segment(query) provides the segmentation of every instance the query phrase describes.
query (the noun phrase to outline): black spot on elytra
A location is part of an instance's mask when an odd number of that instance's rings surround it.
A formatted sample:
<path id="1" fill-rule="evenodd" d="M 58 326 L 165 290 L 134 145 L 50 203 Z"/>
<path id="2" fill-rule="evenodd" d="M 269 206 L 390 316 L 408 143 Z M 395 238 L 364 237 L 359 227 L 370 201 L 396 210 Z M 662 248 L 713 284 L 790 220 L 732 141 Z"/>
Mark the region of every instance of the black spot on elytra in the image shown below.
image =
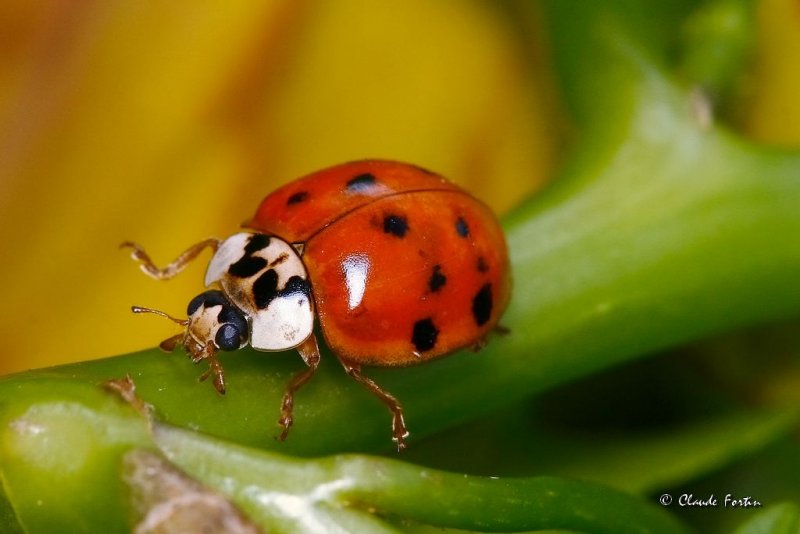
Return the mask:
<path id="1" fill-rule="evenodd" d="M 470 232 L 469 227 L 466 222 L 461 216 L 455 221 L 455 227 L 456 231 L 460 237 L 465 238 L 469 236 Z"/>
<path id="2" fill-rule="evenodd" d="M 433 267 L 433 271 L 428 283 L 429 290 L 432 292 L 437 292 L 446 284 L 447 278 L 441 271 L 441 266 L 437 264 Z"/>
<path id="3" fill-rule="evenodd" d="M 255 304 L 258 309 L 266 309 L 275 298 L 284 297 L 298 293 L 301 293 L 309 299 L 311 291 L 308 281 L 297 275 L 290 277 L 282 290 L 277 289 L 278 276 L 276 270 L 270 269 L 260 276 L 253 284 L 253 295 Z"/>
<path id="4" fill-rule="evenodd" d="M 268 262 L 263 258 L 246 255 L 228 267 L 228 274 L 241 278 L 247 278 L 253 276 L 266 267 Z"/>
<path id="5" fill-rule="evenodd" d="M 385 233 L 388 233 L 401 238 L 408 232 L 408 225 L 407 220 L 405 217 L 398 215 L 391 214 L 384 217 L 383 228 Z"/>
<path id="6" fill-rule="evenodd" d="M 249 256 L 256 252 L 265 248 L 270 245 L 270 237 L 264 234 L 252 234 L 248 240 L 248 242 L 244 249 L 245 255 Z"/>
<path id="7" fill-rule="evenodd" d="M 479 273 L 484 273 L 488 272 L 489 268 L 488 264 L 487 264 L 485 259 L 483 256 L 479 256 L 477 260 L 476 267 Z"/>
<path id="8" fill-rule="evenodd" d="M 415 322 L 411 340 L 417 351 L 422 352 L 430 350 L 435 346 L 439 332 L 431 318 L 426 318 Z"/>
<path id="9" fill-rule="evenodd" d="M 472 307 L 472 313 L 477 325 L 481 326 L 489 320 L 492 312 L 493 300 L 490 283 L 485 283 L 473 298 Z"/>
<path id="10" fill-rule="evenodd" d="M 287 205 L 293 205 L 305 201 L 308 197 L 308 192 L 304 191 L 300 191 L 293 194 L 287 199 Z"/>
<path id="11" fill-rule="evenodd" d="M 347 182 L 346 186 L 348 191 L 354 193 L 359 193 L 367 191 L 375 185 L 376 179 L 374 175 L 370 173 L 364 173 L 356 176 Z"/>

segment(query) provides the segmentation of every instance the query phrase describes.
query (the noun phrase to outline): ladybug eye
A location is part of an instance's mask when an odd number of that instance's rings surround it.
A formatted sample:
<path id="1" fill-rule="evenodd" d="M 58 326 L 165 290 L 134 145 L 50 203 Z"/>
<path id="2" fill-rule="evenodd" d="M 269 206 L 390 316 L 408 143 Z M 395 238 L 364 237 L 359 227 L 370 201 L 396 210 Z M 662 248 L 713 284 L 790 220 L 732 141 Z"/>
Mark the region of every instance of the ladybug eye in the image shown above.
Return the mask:
<path id="1" fill-rule="evenodd" d="M 239 329 L 231 324 L 223 324 L 218 330 L 215 337 L 215 341 L 218 347 L 223 350 L 230 351 L 238 349 L 241 341 Z"/>

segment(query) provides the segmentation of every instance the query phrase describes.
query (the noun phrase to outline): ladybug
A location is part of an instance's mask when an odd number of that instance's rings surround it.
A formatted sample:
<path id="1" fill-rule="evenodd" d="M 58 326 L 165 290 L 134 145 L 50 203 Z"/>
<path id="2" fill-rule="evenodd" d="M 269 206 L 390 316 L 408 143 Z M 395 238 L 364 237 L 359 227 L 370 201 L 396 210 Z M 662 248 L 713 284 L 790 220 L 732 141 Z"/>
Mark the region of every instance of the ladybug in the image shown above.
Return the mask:
<path id="1" fill-rule="evenodd" d="M 437 174 L 410 164 L 378 160 L 364 160 L 331 167 L 290 182 L 267 196 L 242 231 L 224 240 L 210 239 L 195 244 L 164 268 L 157 268 L 143 249 L 133 242 L 123 242 L 145 273 L 156 279 L 170 279 L 208 247 L 214 251 L 205 276 L 207 290 L 190 301 L 184 321 L 153 309 L 135 306 L 132 311 L 158 313 L 186 327 L 183 332 L 160 343 L 167 352 L 182 344 L 194 362 L 207 361 L 210 367 L 200 378 L 212 377 L 218 393 L 225 393 L 225 378 L 217 353 L 251 346 L 258 351 L 298 350 L 307 367 L 292 378 L 282 399 L 279 440 L 285 439 L 292 423 L 293 394 L 312 377 L 321 359 L 313 326 L 318 319 L 322 335 L 348 374 L 381 400 L 392 412 L 392 438 L 401 450 L 408 435 L 401 402 L 362 373 L 362 366 L 407 366 L 432 360 L 464 347 L 481 347 L 506 307 L 510 294 L 509 263 L 504 233 L 489 207 Z"/>

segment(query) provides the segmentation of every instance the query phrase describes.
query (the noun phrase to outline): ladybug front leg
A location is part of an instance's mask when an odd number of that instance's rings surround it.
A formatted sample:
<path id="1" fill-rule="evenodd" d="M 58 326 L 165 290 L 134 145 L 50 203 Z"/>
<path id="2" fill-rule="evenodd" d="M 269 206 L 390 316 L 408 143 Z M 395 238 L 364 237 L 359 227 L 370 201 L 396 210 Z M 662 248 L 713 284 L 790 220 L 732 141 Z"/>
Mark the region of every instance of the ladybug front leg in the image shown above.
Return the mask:
<path id="1" fill-rule="evenodd" d="M 309 381 L 316 371 L 320 360 L 320 353 L 315 335 L 312 333 L 307 340 L 297 347 L 300 354 L 308 368 L 296 374 L 288 384 L 281 403 L 281 416 L 278 422 L 283 428 L 283 430 L 278 438 L 281 442 L 285 440 L 293 423 L 293 400 L 295 392 L 306 383 Z"/>
<path id="2" fill-rule="evenodd" d="M 213 375 L 213 384 L 215 388 L 220 395 L 225 395 L 226 391 L 224 373 L 223 368 L 217 357 L 217 349 L 209 342 L 198 354 L 191 354 L 192 362 L 197 363 L 203 360 L 207 360 L 210 368 L 202 374 L 199 378 L 201 382 Z"/>
<path id="3" fill-rule="evenodd" d="M 119 248 L 132 248 L 131 258 L 138 262 L 142 271 L 148 275 L 155 279 L 162 280 L 170 279 L 178 274 L 194 259 L 206 248 L 211 248 L 213 252 L 217 250 L 220 244 L 220 240 L 214 238 L 210 238 L 193 245 L 186 250 L 164 268 L 157 267 L 141 246 L 134 242 L 126 241 L 121 244 Z"/>
<path id="4" fill-rule="evenodd" d="M 396 442 L 398 451 L 405 448 L 405 440 L 410 434 L 405 424 L 403 407 L 395 397 L 383 389 L 371 379 L 361 374 L 361 369 L 360 365 L 350 362 L 340 356 L 339 359 L 348 375 L 364 386 L 387 406 L 393 415 L 392 423 L 393 439 Z"/>
<path id="5" fill-rule="evenodd" d="M 159 344 L 159 348 L 166 352 L 173 352 L 177 346 L 181 346 L 185 343 L 186 333 L 181 333 L 170 337 L 166 339 Z"/>

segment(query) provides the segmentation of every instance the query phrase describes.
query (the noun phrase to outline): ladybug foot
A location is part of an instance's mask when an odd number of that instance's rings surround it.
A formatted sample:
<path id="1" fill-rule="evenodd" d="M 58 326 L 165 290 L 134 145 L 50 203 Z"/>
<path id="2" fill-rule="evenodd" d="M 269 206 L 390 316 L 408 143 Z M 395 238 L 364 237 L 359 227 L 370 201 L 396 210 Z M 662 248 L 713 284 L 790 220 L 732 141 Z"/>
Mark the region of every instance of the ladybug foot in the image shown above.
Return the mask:
<path id="1" fill-rule="evenodd" d="M 288 435 L 290 429 L 293 424 L 293 396 L 287 393 L 282 400 L 281 412 L 281 416 L 278 421 L 278 423 L 283 429 L 281 433 L 278 437 L 278 441 L 285 441 Z"/>
<path id="2" fill-rule="evenodd" d="M 392 421 L 393 435 L 392 439 L 396 444 L 398 452 L 399 452 L 406 448 L 405 438 L 407 438 L 410 434 L 405 424 L 402 412 L 400 413 L 395 413 Z"/>
<path id="3" fill-rule="evenodd" d="M 484 348 L 487 345 L 488 341 L 488 336 L 484 336 L 471 345 L 470 348 L 473 352 L 478 352 Z"/>
<path id="4" fill-rule="evenodd" d="M 199 377 L 199 381 L 202 382 L 209 378 L 213 374 L 213 384 L 217 392 L 221 395 L 225 395 L 226 391 L 225 381 L 223 368 L 217 359 L 213 357 L 209 357 L 209 369 Z"/>
<path id="5" fill-rule="evenodd" d="M 404 411 L 402 406 L 398 400 L 392 395 L 383 389 L 371 379 L 361 374 L 360 366 L 352 363 L 340 357 L 340 361 L 348 375 L 367 388 L 367 390 L 380 399 L 392 413 L 392 440 L 396 443 L 398 452 L 406 447 L 405 439 L 410 435 L 404 421 Z"/>
<path id="6" fill-rule="evenodd" d="M 293 418 L 290 414 L 282 417 L 278 420 L 278 424 L 283 427 L 283 429 L 280 434 L 277 438 L 280 441 L 285 441 L 288 436 L 289 431 L 293 423 Z"/>

